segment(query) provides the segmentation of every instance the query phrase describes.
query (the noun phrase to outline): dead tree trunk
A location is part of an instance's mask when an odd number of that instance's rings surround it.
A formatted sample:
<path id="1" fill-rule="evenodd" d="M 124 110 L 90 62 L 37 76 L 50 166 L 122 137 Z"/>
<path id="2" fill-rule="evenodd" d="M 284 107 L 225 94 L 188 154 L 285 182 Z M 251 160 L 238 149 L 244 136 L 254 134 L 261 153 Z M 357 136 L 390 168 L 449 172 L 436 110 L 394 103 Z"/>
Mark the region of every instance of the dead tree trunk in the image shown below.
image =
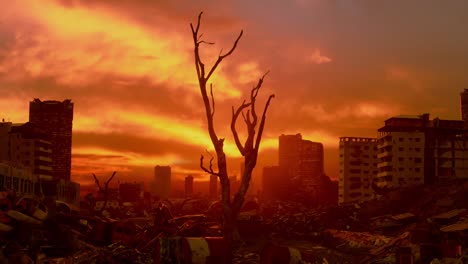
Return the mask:
<path id="1" fill-rule="evenodd" d="M 236 108 L 232 107 L 231 129 L 236 145 L 240 153 L 244 158 L 244 164 L 245 168 L 241 180 L 241 184 L 238 191 L 232 200 L 227 167 L 226 156 L 223 149 L 224 139 L 218 137 L 214 127 L 215 102 L 213 94 L 212 84 L 210 82 L 209 92 L 208 96 L 207 84 L 210 78 L 223 59 L 231 55 L 236 48 L 239 41 L 244 31 L 241 31 L 230 50 L 223 54 L 221 51 L 214 65 L 209 69 L 205 71 L 205 66 L 200 57 L 199 50 L 200 44 L 214 44 L 201 40 L 202 35 L 199 32 L 202 13 L 199 13 L 197 25 L 190 24 L 194 43 L 194 54 L 196 70 L 207 119 L 209 135 L 215 149 L 217 161 L 217 171 L 213 167 L 213 161 L 214 157 L 211 158 L 208 167 L 204 165 L 204 159 L 203 154 L 200 159 L 200 165 L 201 169 L 208 173 L 219 177 L 221 185 L 224 222 L 224 235 L 230 246 L 236 241 L 240 239 L 237 227 L 237 219 L 250 183 L 252 172 L 256 165 L 261 140 L 266 118 L 266 115 L 270 102 L 274 95 L 270 95 L 267 100 L 262 114 L 260 118 L 257 114 L 256 109 L 256 101 L 258 93 L 263 83 L 264 78 L 267 73 L 261 77 L 255 87 L 252 88 L 249 100 L 244 100 L 242 104 Z M 247 128 L 247 135 L 244 143 L 242 143 L 236 128 L 236 124 L 240 115 L 242 116 Z"/>
<path id="2" fill-rule="evenodd" d="M 103 189 L 98 179 L 94 173 L 92 174 L 94 178 L 95 182 L 99 189 L 99 193 L 100 192 L 103 194 L 104 202 L 102 209 L 99 211 L 99 215 L 102 215 L 102 213 L 105 209 L 107 205 L 108 201 L 108 186 L 111 181 L 114 177 L 116 173 L 116 171 L 114 171 L 110 178 L 105 182 L 104 187 Z"/>

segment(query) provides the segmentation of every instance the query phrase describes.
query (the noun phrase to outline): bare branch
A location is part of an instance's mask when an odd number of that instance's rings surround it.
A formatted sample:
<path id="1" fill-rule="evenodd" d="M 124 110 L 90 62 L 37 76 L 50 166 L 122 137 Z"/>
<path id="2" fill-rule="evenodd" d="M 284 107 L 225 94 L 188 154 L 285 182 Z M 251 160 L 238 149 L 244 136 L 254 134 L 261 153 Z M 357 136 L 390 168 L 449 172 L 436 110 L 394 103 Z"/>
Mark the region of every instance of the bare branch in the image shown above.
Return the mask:
<path id="1" fill-rule="evenodd" d="M 201 41 L 197 42 L 200 44 L 204 43 L 205 44 L 212 45 L 216 43 L 213 42 Z"/>
<path id="2" fill-rule="evenodd" d="M 259 126 L 259 130 L 257 136 L 255 146 L 255 150 L 258 151 L 259 149 L 260 144 L 263 131 L 265 123 L 267 110 L 270 104 L 271 99 L 275 97 L 275 95 L 273 94 L 271 94 L 268 99 L 265 105 L 264 111 L 263 112 L 261 121 Z"/>
<path id="3" fill-rule="evenodd" d="M 94 173 L 92 173 L 93 176 L 96 184 L 101 192 L 103 192 L 103 190 L 98 179 Z"/>
<path id="4" fill-rule="evenodd" d="M 112 175 L 105 184 L 106 187 L 106 189 L 108 185 L 115 175 L 116 173 L 116 171 L 114 171 Z"/>
<path id="5" fill-rule="evenodd" d="M 256 126 L 258 118 L 256 113 L 255 106 L 255 102 L 259 91 L 262 86 L 265 77 L 269 72 L 268 70 L 259 80 L 257 84 L 251 91 L 251 103 L 252 103 L 251 107 L 251 111 L 253 119 L 253 125 Z"/>
<path id="6" fill-rule="evenodd" d="M 212 84 L 210 84 L 210 92 L 212 105 L 211 109 L 212 107 L 211 112 L 211 116 L 213 117 L 215 113 L 215 100 L 213 94 Z"/>
<path id="7" fill-rule="evenodd" d="M 219 64 L 220 64 L 222 60 L 232 54 L 232 53 L 236 48 L 239 41 L 243 34 L 243 30 L 241 30 L 241 31 L 234 43 L 232 47 L 227 53 L 223 55 L 219 55 L 217 60 L 209 72 L 206 78 L 206 80 L 208 80 L 216 69 Z"/>
<path id="8" fill-rule="evenodd" d="M 244 157 L 245 153 L 245 149 L 241 142 L 240 141 L 237 130 L 236 129 L 236 124 L 238 116 L 242 113 L 242 114 L 244 117 L 243 110 L 251 105 L 249 104 L 251 103 L 246 103 L 245 99 L 242 104 L 238 107 L 236 111 L 235 111 L 233 106 L 232 108 L 232 113 L 231 126 L 231 130 L 233 134 L 236 145 L 240 152 Z M 245 121 L 245 116 L 244 119 Z"/>
<path id="9" fill-rule="evenodd" d="M 205 156 L 201 155 L 200 160 L 200 168 L 204 171 L 212 175 L 218 176 L 219 178 L 220 174 L 218 173 L 213 171 L 212 168 L 212 163 L 213 157 L 210 161 L 210 167 L 208 170 L 204 165 L 204 157 Z"/>

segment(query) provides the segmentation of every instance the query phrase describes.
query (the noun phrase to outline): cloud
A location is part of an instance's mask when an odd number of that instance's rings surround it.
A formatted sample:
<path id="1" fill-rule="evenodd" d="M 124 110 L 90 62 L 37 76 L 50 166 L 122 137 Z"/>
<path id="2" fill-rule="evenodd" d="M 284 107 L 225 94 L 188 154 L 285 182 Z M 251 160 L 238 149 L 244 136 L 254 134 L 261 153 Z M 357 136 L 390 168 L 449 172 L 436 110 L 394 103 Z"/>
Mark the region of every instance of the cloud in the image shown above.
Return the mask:
<path id="1" fill-rule="evenodd" d="M 331 62 L 332 60 L 331 58 L 321 54 L 320 50 L 319 49 L 315 49 L 312 54 L 307 57 L 307 60 L 310 62 L 317 64 L 322 64 Z"/>

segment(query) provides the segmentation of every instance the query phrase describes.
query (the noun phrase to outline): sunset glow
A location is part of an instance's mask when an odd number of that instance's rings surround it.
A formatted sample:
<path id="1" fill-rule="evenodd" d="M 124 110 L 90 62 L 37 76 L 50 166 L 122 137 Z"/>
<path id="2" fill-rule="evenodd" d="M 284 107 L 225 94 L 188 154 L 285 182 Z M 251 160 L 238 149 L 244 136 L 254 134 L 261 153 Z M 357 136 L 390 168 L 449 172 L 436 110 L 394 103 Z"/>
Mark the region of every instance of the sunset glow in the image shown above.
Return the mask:
<path id="1" fill-rule="evenodd" d="M 201 178 L 208 178 L 199 168 L 200 155 L 208 156 L 214 152 L 207 130 L 206 119 L 194 66 L 192 37 L 189 24 L 195 22 L 199 11 L 205 11 L 202 23 L 203 40 L 216 43 L 201 45 L 203 61 L 208 69 L 220 53 L 229 49 L 241 30 L 245 32 L 235 52 L 220 65 L 212 79 L 216 108 L 215 125 L 220 137 L 225 138 L 225 151 L 232 163 L 230 167 L 232 174 L 239 174 L 240 155 L 230 133 L 231 107 L 240 105 L 261 76 L 269 71 L 259 95 L 258 112 L 262 112 L 264 103 L 269 94 L 275 94 L 267 118 L 258 166 L 253 176 L 258 179 L 263 166 L 276 164 L 278 135 L 302 133 L 303 139 L 322 142 L 325 148 L 325 171 L 332 179 L 338 176 L 338 142 L 340 136 L 373 137 L 386 119 L 393 115 L 430 113 L 434 117 L 460 119 L 458 93 L 467 86 L 468 36 L 464 25 L 468 24 L 467 1 L 450 1 L 441 8 L 439 1 L 400 1 L 388 3 L 369 1 L 355 2 L 315 0 L 278 1 L 265 8 L 260 4 L 244 1 L 233 3 L 198 1 L 182 6 L 166 1 L 147 1 L 21 0 L 3 2 L 0 17 L 0 117 L 15 124 L 28 121 L 29 102 L 34 98 L 45 100 L 71 99 L 74 103 L 72 163 L 72 178 L 86 185 L 93 183 L 90 173 L 105 174 L 115 170 L 123 177 L 136 177 L 146 180 L 152 178 L 154 165 L 171 165 L 173 174 L 180 180 L 189 173 Z"/>

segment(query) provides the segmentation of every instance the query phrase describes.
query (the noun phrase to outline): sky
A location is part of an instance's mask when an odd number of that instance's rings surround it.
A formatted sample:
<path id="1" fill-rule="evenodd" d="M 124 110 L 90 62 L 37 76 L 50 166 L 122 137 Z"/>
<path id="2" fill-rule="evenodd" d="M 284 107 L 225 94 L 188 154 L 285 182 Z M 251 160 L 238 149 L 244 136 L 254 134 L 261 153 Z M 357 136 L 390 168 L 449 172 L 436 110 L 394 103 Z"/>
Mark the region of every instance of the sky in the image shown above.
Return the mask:
<path id="1" fill-rule="evenodd" d="M 201 181 L 208 178 L 199 168 L 199 156 L 214 154 L 207 132 L 204 110 L 196 78 L 190 23 L 196 23 L 198 14 L 203 11 L 201 30 L 204 41 L 216 43 L 202 46 L 202 60 L 209 66 L 215 61 L 220 51 L 229 49 L 241 30 L 245 32 L 233 54 L 225 59 L 212 78 L 217 109 L 215 119 L 218 136 L 226 138 L 225 150 L 229 158 L 228 169 L 233 176 L 240 173 L 240 155 L 236 148 L 229 129 L 232 106 L 238 106 L 263 74 L 269 70 L 259 95 L 259 108 L 271 94 L 276 94 L 269 108 L 258 164 L 254 174 L 254 185 L 259 183 L 262 167 L 277 164 L 278 135 L 301 133 L 303 138 L 325 144 L 325 173 L 335 179 L 338 175 L 338 143 L 341 136 L 375 137 L 384 120 L 394 115 L 430 113 L 433 118 L 460 119 L 460 92 L 468 86 L 468 1 L 460 0 L 443 1 L 435 0 L 396 1 L 300 0 L 219 1 L 91 0 L 2 0 L 0 16 L 0 117 L 15 123 L 27 122 L 29 102 L 33 99 L 52 100 L 72 99 L 74 106 L 72 158 L 72 179 L 85 186 L 94 184 L 91 172 L 106 179 L 115 170 L 120 181 L 146 181 L 152 177 L 154 165 L 170 165 L 175 179 L 182 179 L 189 174 Z"/>

